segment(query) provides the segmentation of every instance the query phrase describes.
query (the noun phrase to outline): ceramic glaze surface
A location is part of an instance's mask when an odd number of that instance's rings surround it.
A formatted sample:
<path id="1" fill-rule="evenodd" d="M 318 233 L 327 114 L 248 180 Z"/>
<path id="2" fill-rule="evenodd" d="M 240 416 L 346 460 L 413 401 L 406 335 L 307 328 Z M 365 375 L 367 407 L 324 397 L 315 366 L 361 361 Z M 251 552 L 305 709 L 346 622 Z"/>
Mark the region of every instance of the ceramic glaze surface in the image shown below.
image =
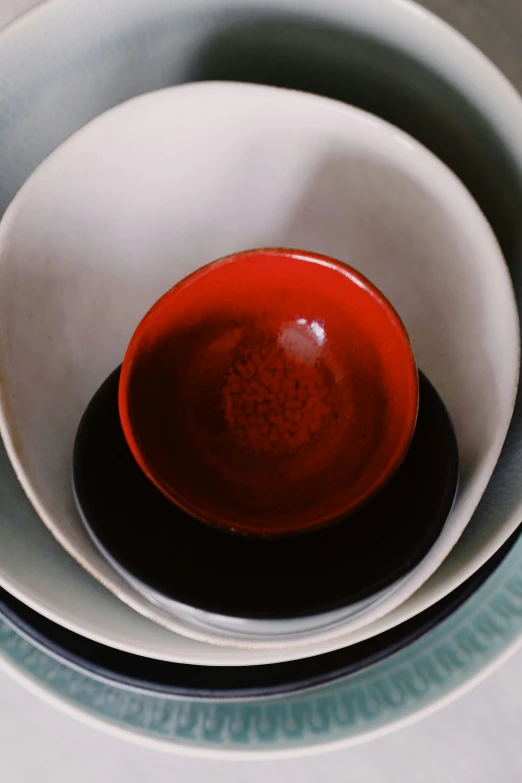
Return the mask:
<path id="1" fill-rule="evenodd" d="M 316 0 L 244 0 L 231 6 L 228 0 L 178 0 L 111 0 L 52 0 L 0 34 L 2 121 L 0 128 L 0 211 L 4 210 L 27 177 L 47 154 L 79 127 L 103 111 L 145 91 L 195 79 L 228 79 L 274 84 L 326 95 L 367 109 L 419 138 L 455 171 L 477 199 L 500 240 L 520 301 L 522 294 L 521 234 L 522 194 L 522 110 L 518 94 L 482 54 L 467 41 L 420 7 L 398 0 L 324 0 L 319 7 Z M 230 663 L 232 659 L 251 663 L 310 654 L 304 647 L 298 651 L 234 651 L 213 647 L 171 633 L 135 613 L 94 580 L 64 552 L 41 522 L 21 489 L 3 449 L 0 454 L 0 582 L 33 607 L 66 626 L 118 648 L 169 660 Z M 454 588 L 489 558 L 521 521 L 522 509 L 520 466 L 522 458 L 522 400 L 519 396 L 508 438 L 489 486 L 461 539 L 440 568 L 414 596 L 385 617 L 336 641 L 337 646 L 377 633 L 415 614 Z M 330 640 L 316 645 L 320 650 L 335 644 Z M 168 279 L 156 297 L 172 283 Z"/>
<path id="2" fill-rule="evenodd" d="M 301 532 L 336 520 L 368 501 L 397 470 L 412 439 L 419 403 L 417 371 L 409 340 L 399 317 L 374 286 L 350 268 L 331 259 L 302 251 L 267 249 L 242 253 L 207 265 L 166 293 L 146 314 L 134 334 L 124 358 L 119 386 L 119 408 L 125 435 L 133 454 L 147 476 L 166 496 L 196 518 L 232 532 L 261 536 Z"/>

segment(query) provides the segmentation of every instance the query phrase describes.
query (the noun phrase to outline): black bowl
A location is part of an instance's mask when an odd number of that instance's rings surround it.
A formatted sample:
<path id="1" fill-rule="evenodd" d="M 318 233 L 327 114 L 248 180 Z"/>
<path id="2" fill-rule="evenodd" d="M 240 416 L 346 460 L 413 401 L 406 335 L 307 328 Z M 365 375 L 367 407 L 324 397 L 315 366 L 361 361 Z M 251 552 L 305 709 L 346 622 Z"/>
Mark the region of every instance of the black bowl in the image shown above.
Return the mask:
<path id="1" fill-rule="evenodd" d="M 371 596 L 410 571 L 423 558 L 438 537 L 452 506 L 458 482 L 458 450 L 452 423 L 440 397 L 425 376 L 420 373 L 420 400 L 418 420 L 411 447 L 401 467 L 381 493 L 364 507 L 341 522 L 293 538 L 255 539 L 226 533 L 193 519 L 164 497 L 141 472 L 128 447 L 120 423 L 117 400 L 119 369 L 113 372 L 92 399 L 79 426 L 74 450 L 73 481 L 78 507 L 90 535 L 99 548 L 128 575 L 170 599 L 211 612 L 247 618 L 272 619 L 308 616 L 344 607 Z"/>

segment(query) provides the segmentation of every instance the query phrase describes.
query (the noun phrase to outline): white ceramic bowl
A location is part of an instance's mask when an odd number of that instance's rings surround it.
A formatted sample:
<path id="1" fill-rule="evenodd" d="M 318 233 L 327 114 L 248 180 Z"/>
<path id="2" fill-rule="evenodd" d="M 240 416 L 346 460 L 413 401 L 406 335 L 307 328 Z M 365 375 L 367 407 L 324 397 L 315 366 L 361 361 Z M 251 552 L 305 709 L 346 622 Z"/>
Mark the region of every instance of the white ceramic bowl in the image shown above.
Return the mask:
<path id="1" fill-rule="evenodd" d="M 143 95 L 97 118 L 65 142 L 29 178 L 8 209 L 0 228 L 0 429 L 16 473 L 41 518 L 64 547 L 88 571 L 139 612 L 143 606 L 136 593 L 99 554 L 86 533 L 74 504 L 71 481 L 72 449 L 77 426 L 90 397 L 120 361 L 137 324 L 160 294 L 207 262 L 253 246 L 300 247 L 348 262 L 382 289 L 405 322 L 419 365 L 442 394 L 454 423 L 460 455 L 460 488 L 454 507 L 434 547 L 409 575 L 370 602 L 308 617 L 269 621 L 219 617 L 159 600 L 147 607 L 147 615 L 175 631 L 204 641 L 248 647 L 292 647 L 331 638 L 380 618 L 416 590 L 440 565 L 462 533 L 489 480 L 507 432 L 517 388 L 519 356 L 518 315 L 509 274 L 495 238 L 478 207 L 457 177 L 426 149 L 393 126 L 362 111 L 325 98 L 258 85 L 201 82 Z"/>
<path id="2" fill-rule="evenodd" d="M 0 207 L 2 211 L 30 172 L 60 142 L 87 120 L 121 101 L 145 91 L 193 78 L 228 78 L 274 82 L 327 94 L 362 106 L 396 123 L 424 142 L 456 170 L 478 200 L 501 241 L 520 299 L 522 184 L 522 110 L 519 97 L 497 70 L 467 41 L 421 8 L 399 0 L 299 0 L 244 0 L 240 3 L 173 0 L 112 0 L 51 0 L 0 35 L 0 85 L 3 98 L 3 119 L 0 128 Z M 522 409 L 519 402 L 496 472 L 469 526 L 444 564 L 412 598 L 381 620 L 334 641 L 295 651 L 234 651 L 206 645 L 170 633 L 128 609 L 71 560 L 48 533 L 21 492 L 4 453 L 0 454 L 0 582 L 32 607 L 67 627 L 110 645 L 159 658 L 200 663 L 252 663 L 303 656 L 341 646 L 390 627 L 441 598 L 479 567 L 517 527 L 522 513 L 522 494 L 518 474 L 522 450 Z"/>

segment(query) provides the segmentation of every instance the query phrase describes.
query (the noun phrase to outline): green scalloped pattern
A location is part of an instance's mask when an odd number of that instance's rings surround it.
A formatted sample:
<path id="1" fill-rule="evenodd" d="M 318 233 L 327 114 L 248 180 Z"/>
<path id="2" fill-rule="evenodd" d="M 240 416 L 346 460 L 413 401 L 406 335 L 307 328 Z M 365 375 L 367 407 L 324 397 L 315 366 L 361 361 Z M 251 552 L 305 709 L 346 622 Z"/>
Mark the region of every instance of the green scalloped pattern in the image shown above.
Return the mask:
<path id="1" fill-rule="evenodd" d="M 20 636 L 7 625 L 0 621 L 0 653 L 26 676 L 69 704 L 109 724 L 179 748 L 220 752 L 290 752 L 300 748 L 335 743 L 343 744 L 392 725 L 430 707 L 473 680 L 500 656 L 514 648 L 522 630 L 522 543 L 521 539 L 499 568 L 472 597 L 449 618 L 416 642 L 382 662 L 337 682 L 290 697 L 228 703 L 181 700 L 141 694 L 88 677 L 51 657 Z"/>

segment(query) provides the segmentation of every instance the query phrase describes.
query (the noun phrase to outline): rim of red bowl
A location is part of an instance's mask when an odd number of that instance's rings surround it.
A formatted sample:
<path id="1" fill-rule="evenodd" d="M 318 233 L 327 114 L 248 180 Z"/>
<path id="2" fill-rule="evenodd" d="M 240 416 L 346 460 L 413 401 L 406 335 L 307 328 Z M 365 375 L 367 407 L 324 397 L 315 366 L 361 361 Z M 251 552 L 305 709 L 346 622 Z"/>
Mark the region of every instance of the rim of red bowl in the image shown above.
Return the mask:
<path id="1" fill-rule="evenodd" d="M 216 259 L 199 268 L 172 286 L 151 306 L 138 324 L 127 347 L 122 364 L 118 392 L 118 406 L 121 424 L 128 445 L 136 461 L 146 476 L 169 500 L 201 522 L 229 531 L 233 527 L 234 531 L 256 537 L 279 537 L 297 534 L 324 526 L 356 511 L 372 499 L 391 480 L 406 456 L 414 434 L 418 415 L 419 397 L 418 369 L 412 345 L 404 323 L 394 307 L 380 290 L 362 274 L 347 264 L 325 255 L 293 248 L 275 247 L 263 247 L 236 252 Z M 233 525 L 226 519 L 208 515 L 189 500 L 177 493 L 172 486 L 150 468 L 138 444 L 130 418 L 128 403 L 128 394 L 137 345 L 146 329 L 148 320 L 165 301 L 198 278 L 211 273 L 214 268 L 242 259 L 265 254 L 276 255 L 309 261 L 333 268 L 360 285 L 378 301 L 399 326 L 410 357 L 409 391 L 413 392 L 414 406 L 409 422 L 386 468 L 358 498 L 333 517 L 320 518 L 302 526 L 282 530 L 262 532 L 234 521 Z"/>

